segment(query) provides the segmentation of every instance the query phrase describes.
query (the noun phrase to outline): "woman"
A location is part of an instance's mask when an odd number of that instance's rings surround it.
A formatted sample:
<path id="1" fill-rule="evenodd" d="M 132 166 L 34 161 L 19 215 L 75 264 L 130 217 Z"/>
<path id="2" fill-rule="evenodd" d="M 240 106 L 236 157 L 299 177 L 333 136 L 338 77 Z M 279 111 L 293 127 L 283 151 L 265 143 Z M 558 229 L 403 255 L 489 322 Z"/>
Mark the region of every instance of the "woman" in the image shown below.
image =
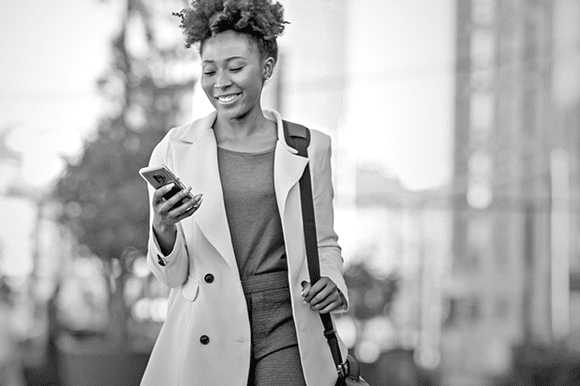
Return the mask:
<path id="1" fill-rule="evenodd" d="M 191 8 L 178 13 L 188 46 L 198 44 L 202 65 L 201 85 L 216 111 L 190 124 L 172 129 L 153 151 L 149 165 L 166 164 L 189 188 L 167 201 L 162 198 L 169 186 L 151 192 L 151 230 L 147 262 L 157 278 L 171 288 L 167 317 L 154 348 L 142 381 L 143 386 L 174 385 L 335 385 L 337 374 L 318 313 L 340 312 L 348 309 L 347 291 L 342 273 L 342 259 L 334 230 L 329 137 L 312 130 L 308 161 L 299 155 L 285 142 L 280 114 L 262 109 L 260 99 L 265 82 L 271 76 L 277 61 L 277 38 L 284 30 L 283 7 L 269 0 L 194 0 Z M 298 183 L 307 162 L 312 173 L 322 279 L 310 287 L 305 251 Z M 341 343 L 344 359 L 347 350 Z M 175 206 L 184 197 L 184 204 Z"/>

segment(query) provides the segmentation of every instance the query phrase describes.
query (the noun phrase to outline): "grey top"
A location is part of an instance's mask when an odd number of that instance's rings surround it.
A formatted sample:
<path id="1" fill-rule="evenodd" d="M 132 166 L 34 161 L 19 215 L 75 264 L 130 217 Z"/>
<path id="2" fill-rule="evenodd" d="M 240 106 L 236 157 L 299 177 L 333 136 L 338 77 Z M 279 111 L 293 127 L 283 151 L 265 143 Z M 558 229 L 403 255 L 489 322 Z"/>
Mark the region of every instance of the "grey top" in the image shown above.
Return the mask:
<path id="1" fill-rule="evenodd" d="M 245 153 L 218 148 L 218 162 L 227 218 L 238 268 L 242 279 L 255 275 L 272 272 L 287 270 L 287 266 L 281 221 L 277 205 L 274 186 L 274 149 L 260 153 Z"/>

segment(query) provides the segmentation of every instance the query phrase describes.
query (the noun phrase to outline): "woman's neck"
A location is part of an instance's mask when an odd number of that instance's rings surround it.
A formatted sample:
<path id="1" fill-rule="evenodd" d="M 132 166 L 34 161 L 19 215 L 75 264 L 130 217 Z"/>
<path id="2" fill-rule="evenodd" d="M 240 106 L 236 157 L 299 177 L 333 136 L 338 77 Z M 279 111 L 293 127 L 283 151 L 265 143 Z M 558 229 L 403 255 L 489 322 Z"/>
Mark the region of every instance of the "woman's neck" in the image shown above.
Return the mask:
<path id="1" fill-rule="evenodd" d="M 219 115 L 214 124 L 214 131 L 217 143 L 219 147 L 231 150 L 238 151 L 258 152 L 268 150 L 274 147 L 277 137 L 276 123 L 264 117 L 260 109 L 259 114 L 252 114 L 252 115 L 234 119 L 222 119 Z"/>

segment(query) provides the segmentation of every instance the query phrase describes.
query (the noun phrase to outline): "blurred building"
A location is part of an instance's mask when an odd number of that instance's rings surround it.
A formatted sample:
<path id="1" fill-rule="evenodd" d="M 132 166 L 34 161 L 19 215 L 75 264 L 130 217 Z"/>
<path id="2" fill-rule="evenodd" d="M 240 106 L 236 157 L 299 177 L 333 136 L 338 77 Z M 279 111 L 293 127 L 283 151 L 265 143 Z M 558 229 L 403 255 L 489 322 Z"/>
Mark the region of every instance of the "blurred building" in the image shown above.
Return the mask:
<path id="1" fill-rule="evenodd" d="M 0 311 L 2 319 L 7 323 L 3 328 L 3 335 L 10 337 L 7 347 L 3 347 L 4 359 L 13 358 L 23 368 L 38 366 L 46 360 L 45 344 L 47 336 L 48 321 L 45 314 L 47 297 L 46 286 L 39 291 L 40 286 L 46 283 L 43 273 L 44 264 L 39 268 L 39 258 L 42 254 L 39 243 L 45 233 L 45 229 L 41 226 L 40 219 L 42 189 L 34 189 L 23 177 L 23 155 L 9 145 L 17 127 L 0 129 L 0 169 L 2 178 L 0 184 L 0 266 L 0 279 L 6 286 L 8 307 L 3 305 Z"/>
<path id="2" fill-rule="evenodd" d="M 442 299 L 449 280 L 452 218 L 447 193 L 445 188 L 428 191 L 412 191 L 404 188 L 399 181 L 371 169 L 357 168 L 356 175 L 357 194 L 352 229 L 358 229 L 354 256 L 345 256 L 348 262 L 364 262 L 370 271 L 379 276 L 395 275 L 399 280 L 392 307 L 387 316 L 394 327 L 394 334 L 391 338 L 390 345 L 380 344 L 381 337 L 388 335 L 386 331 L 374 337 L 376 343 L 389 350 L 401 348 L 414 353 L 414 361 L 418 367 L 431 371 L 438 369 L 441 361 L 441 323 L 446 312 Z"/>
<path id="3" fill-rule="evenodd" d="M 579 142 L 580 72 L 580 1 L 574 0 L 538 1 L 457 0 L 457 41 L 453 251 L 452 284 L 449 296 L 450 309 L 443 340 L 443 371 L 446 385 L 487 385 L 493 377 L 508 373 L 512 358 L 512 346 L 522 343 L 548 344 L 578 336 L 578 312 L 577 284 L 571 286 L 570 277 L 575 278 L 580 270 L 578 205 L 580 152 Z"/>

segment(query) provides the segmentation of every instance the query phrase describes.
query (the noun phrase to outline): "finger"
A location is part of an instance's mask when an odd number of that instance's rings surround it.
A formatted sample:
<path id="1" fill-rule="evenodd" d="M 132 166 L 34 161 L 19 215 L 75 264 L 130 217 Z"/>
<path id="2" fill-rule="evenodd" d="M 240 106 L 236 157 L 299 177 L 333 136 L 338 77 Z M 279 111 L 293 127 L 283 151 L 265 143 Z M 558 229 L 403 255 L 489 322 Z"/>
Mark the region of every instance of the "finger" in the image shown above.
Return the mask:
<path id="1" fill-rule="evenodd" d="M 172 209 L 171 205 L 168 204 L 166 200 L 165 202 L 161 202 L 160 204 L 157 204 L 157 211 L 162 218 L 166 218 L 171 210 Z"/>
<path id="2" fill-rule="evenodd" d="M 164 200 L 163 201 L 163 196 L 167 193 L 173 188 L 174 184 L 175 183 L 172 183 L 165 185 L 155 190 L 154 194 L 153 195 L 153 204 L 161 204 Z"/>
<path id="3" fill-rule="evenodd" d="M 200 194 L 195 195 L 193 199 L 194 201 L 193 207 L 197 210 L 200 206 L 203 200 L 203 194 L 199 193 Z"/>
<path id="4" fill-rule="evenodd" d="M 195 207 L 196 209 L 199 205 L 199 199 L 195 199 L 200 195 L 194 197 L 189 193 L 187 193 L 187 189 L 184 190 L 185 196 L 172 207 L 170 211 L 174 213 L 171 213 L 176 216 L 180 215 L 185 212 L 190 210 Z M 169 205 L 174 200 L 168 200 Z M 181 193 L 179 192 L 180 196 L 181 198 Z M 178 199 L 179 200 L 179 196 Z"/>
<path id="5" fill-rule="evenodd" d="M 315 304 L 330 294 L 334 290 L 335 286 L 329 279 L 325 277 L 321 277 L 310 289 L 309 293 L 306 295 L 305 299 L 307 302 L 312 304 L 314 298 L 320 294 L 323 294 L 317 298 L 319 299 L 313 303 Z"/>
<path id="6" fill-rule="evenodd" d="M 178 222 L 190 216 L 198 210 L 203 200 L 202 194 L 199 194 L 186 201 L 181 205 L 177 208 L 171 209 L 169 215 L 172 216 L 175 222 Z"/>
<path id="7" fill-rule="evenodd" d="M 178 222 L 185 218 L 190 216 L 198 210 L 203 200 L 200 198 L 196 199 L 194 198 L 187 201 L 182 205 L 180 206 L 179 210 L 178 210 L 175 215 Z M 195 196 L 198 197 L 199 195 Z"/>
<path id="8" fill-rule="evenodd" d="M 187 188 L 180 191 L 172 197 L 165 201 L 169 204 L 170 208 L 179 207 L 182 205 L 178 205 L 181 200 L 185 201 L 188 197 L 190 198 L 191 187 L 187 187 Z"/>
<path id="9" fill-rule="evenodd" d="M 180 214 L 175 216 L 174 219 L 175 223 L 176 223 L 190 216 L 194 213 L 195 209 L 196 208 L 191 207 L 184 212 Z"/>
<path id="10" fill-rule="evenodd" d="M 332 302 L 326 306 L 318 310 L 319 313 L 322 314 L 330 313 L 331 312 L 339 309 L 341 306 L 342 305 L 340 301 L 334 301 Z"/>
<path id="11" fill-rule="evenodd" d="M 333 299 L 331 297 L 327 297 L 315 304 L 312 302 L 311 301 L 310 306 L 311 310 L 315 311 L 319 311 L 332 304 L 333 303 Z"/>
<path id="12" fill-rule="evenodd" d="M 180 206 L 175 206 L 170 209 L 168 215 L 168 216 L 179 220 L 182 216 L 188 214 L 192 214 L 195 208 L 194 207 L 194 203 L 192 199 L 184 201 L 182 204 L 177 204 Z"/>
<path id="13" fill-rule="evenodd" d="M 187 212 L 191 212 L 191 214 L 195 213 L 199 208 L 203 202 L 203 198 L 202 194 L 198 194 L 195 196 L 189 202 L 188 200 L 188 205 Z"/>
<path id="14" fill-rule="evenodd" d="M 313 305 L 311 304 L 311 309 L 320 313 L 326 313 L 334 311 L 339 309 L 345 305 L 339 291 L 337 290 L 330 295 L 326 298 L 317 304 Z"/>
<path id="15" fill-rule="evenodd" d="M 333 291 L 327 287 L 326 287 L 320 291 L 314 296 L 312 298 L 309 302 L 311 306 L 316 307 L 316 310 L 318 310 L 323 307 L 324 307 L 337 298 L 333 295 L 335 291 Z"/>
<path id="16" fill-rule="evenodd" d="M 309 282 L 303 280 L 301 284 L 303 289 L 302 288 L 301 296 L 303 297 L 305 304 L 306 302 L 306 297 L 310 291 L 311 287 Z"/>

